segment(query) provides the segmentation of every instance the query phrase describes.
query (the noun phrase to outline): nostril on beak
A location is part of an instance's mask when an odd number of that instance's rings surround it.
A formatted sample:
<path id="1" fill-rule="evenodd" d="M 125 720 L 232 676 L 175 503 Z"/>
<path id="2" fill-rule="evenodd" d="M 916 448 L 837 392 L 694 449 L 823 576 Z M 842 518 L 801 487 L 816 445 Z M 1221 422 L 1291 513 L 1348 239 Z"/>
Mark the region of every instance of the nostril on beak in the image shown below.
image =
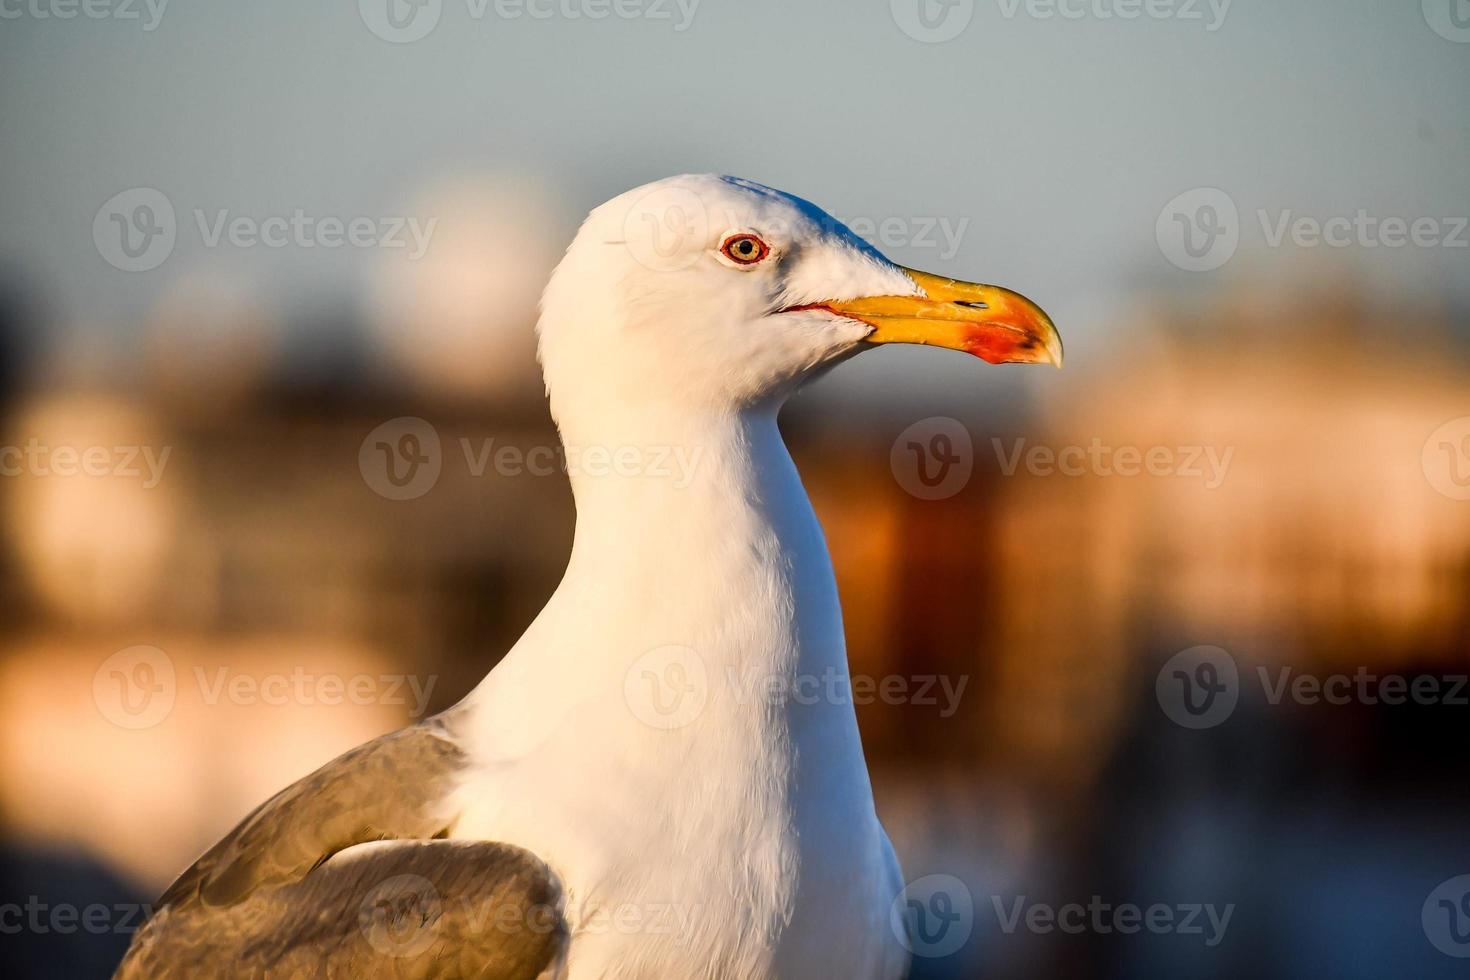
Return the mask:
<path id="1" fill-rule="evenodd" d="M 985 302 L 979 301 L 970 301 L 956 300 L 955 305 L 967 308 L 981 310 L 986 310 L 990 308 Z"/>

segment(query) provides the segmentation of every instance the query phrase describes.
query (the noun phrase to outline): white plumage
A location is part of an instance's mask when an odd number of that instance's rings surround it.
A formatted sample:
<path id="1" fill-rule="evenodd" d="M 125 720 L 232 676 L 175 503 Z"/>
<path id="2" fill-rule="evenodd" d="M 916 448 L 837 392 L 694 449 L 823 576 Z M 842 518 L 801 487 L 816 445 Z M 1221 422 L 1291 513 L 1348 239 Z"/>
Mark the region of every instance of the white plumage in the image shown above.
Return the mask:
<path id="1" fill-rule="evenodd" d="M 357 747 L 267 801 L 179 877 L 135 939 L 118 975 L 125 980 L 222 974 L 497 978 L 898 978 L 908 963 L 899 867 L 876 813 L 851 699 L 831 694 L 848 675 L 841 613 L 824 537 L 776 426 L 781 403 L 806 380 L 874 342 L 923 343 L 965 350 L 990 361 L 1061 362 L 1061 347 L 1049 319 L 1029 301 L 1004 289 L 949 280 L 895 266 L 821 210 L 788 195 L 736 178 L 691 175 L 650 184 L 603 205 L 589 216 L 544 292 L 539 345 L 553 412 L 566 445 L 577 509 L 576 539 L 564 580 L 533 625 L 481 685 L 449 712 Z"/>
<path id="2" fill-rule="evenodd" d="M 852 705 L 829 699 L 803 705 L 772 695 L 787 679 L 847 670 L 841 613 L 823 535 L 777 429 L 776 414 L 786 396 L 810 373 L 855 351 L 871 327 L 819 311 L 772 315 L 778 309 L 826 300 L 918 291 L 910 279 L 837 224 L 795 200 L 757 186 L 713 177 L 684 177 L 627 193 L 591 214 L 546 289 L 539 329 L 543 365 L 556 421 L 573 457 L 600 446 L 646 463 L 677 450 L 694 463 L 687 487 L 663 472 L 600 475 L 573 471 L 577 535 L 565 579 L 535 623 L 471 697 L 476 774 L 464 785 L 459 835 L 517 843 L 545 858 L 564 880 L 573 935 L 570 977 L 897 977 L 907 953 L 888 923 L 888 909 L 902 888 L 897 861 L 876 815 Z M 671 189 L 691 192 L 711 217 L 681 215 L 717 242 L 740 230 L 757 229 L 785 254 L 754 269 L 733 268 L 709 254 L 681 268 L 677 257 L 645 265 L 638 243 L 640 202 Z M 688 934 L 653 935 L 592 924 L 594 914 L 634 913 L 673 905 Z M 640 698 L 674 697 L 680 670 L 704 702 L 696 716 L 656 727 Z M 710 253 L 709 242 L 691 237 L 683 248 Z"/>

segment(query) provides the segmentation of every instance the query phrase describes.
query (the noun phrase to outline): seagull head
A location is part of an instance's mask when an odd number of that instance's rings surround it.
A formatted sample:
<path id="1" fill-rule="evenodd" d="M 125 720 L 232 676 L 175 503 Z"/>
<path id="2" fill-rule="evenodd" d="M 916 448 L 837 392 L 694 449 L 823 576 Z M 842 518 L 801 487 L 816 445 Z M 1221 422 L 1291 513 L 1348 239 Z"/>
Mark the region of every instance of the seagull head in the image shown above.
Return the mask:
<path id="1" fill-rule="evenodd" d="M 540 355 L 557 418 L 574 402 L 589 402 L 588 411 L 657 404 L 684 410 L 723 410 L 779 401 L 807 379 L 857 352 L 886 343 L 922 344 L 966 352 L 992 363 L 1062 363 L 1062 343 L 1049 317 L 1030 300 L 1005 288 L 950 279 L 897 266 L 832 216 L 807 201 L 748 180 L 718 175 L 683 175 L 636 188 L 596 208 L 585 221 L 545 291 L 538 328 Z"/>

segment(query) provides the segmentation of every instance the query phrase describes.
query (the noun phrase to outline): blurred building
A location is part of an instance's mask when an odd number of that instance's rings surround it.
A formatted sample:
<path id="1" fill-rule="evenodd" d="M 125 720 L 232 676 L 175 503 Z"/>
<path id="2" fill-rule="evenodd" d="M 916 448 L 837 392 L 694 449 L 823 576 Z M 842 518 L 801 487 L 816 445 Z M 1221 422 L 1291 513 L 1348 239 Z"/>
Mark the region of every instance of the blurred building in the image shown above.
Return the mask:
<path id="1" fill-rule="evenodd" d="M 1247 798 L 1312 813 L 1323 802 L 1291 777 L 1303 767 L 1335 787 L 1382 787 L 1385 761 L 1402 747 L 1406 713 L 1243 708 L 1236 726 L 1208 745 L 1167 724 L 1151 699 L 1160 662 L 1200 643 L 1227 648 L 1245 671 L 1284 664 L 1303 672 L 1453 673 L 1469 666 L 1464 598 L 1470 583 L 1470 510 L 1436 490 L 1420 460 L 1427 435 L 1470 405 L 1463 351 L 1447 318 L 1390 319 L 1343 293 L 1281 290 L 1256 306 L 1143 297 L 1140 315 L 1118 326 L 1115 358 L 1070 367 L 1068 394 L 1010 430 L 974 431 L 974 475 L 954 497 L 921 501 L 894 479 L 886 441 L 830 418 L 797 421 L 791 442 L 832 547 L 845 604 L 854 675 L 946 679 L 955 700 L 859 703 L 881 808 L 911 875 L 946 869 L 973 883 L 983 916 L 987 893 L 1128 891 L 1150 848 L 1184 848 L 1167 867 L 1252 846 L 1250 832 L 1196 818 L 1228 811 L 1233 779 L 1272 786 Z M 0 641 L 0 810 L 11 849 L 90 856 L 148 895 L 269 793 L 353 744 L 454 702 L 507 650 L 557 582 L 571 541 L 572 499 L 559 471 L 505 471 L 487 453 L 555 448 L 528 345 L 506 347 L 505 384 L 478 391 L 462 377 L 469 351 L 442 356 L 378 345 L 355 366 L 301 374 L 289 366 L 292 326 L 209 284 L 173 293 L 150 328 L 160 340 L 130 375 L 44 368 L 11 387 L 2 443 L 167 449 L 165 478 L 132 477 L 23 473 L 0 480 L 0 594 L 8 627 Z M 957 962 L 923 965 L 933 977 L 982 966 L 1000 976 L 1168 971 L 1170 963 L 991 933 Z M 384 497 L 359 465 L 364 443 L 387 419 L 432 419 L 443 467 L 430 492 L 405 502 Z M 287 676 L 304 668 L 324 675 L 416 678 L 419 695 L 330 705 L 219 699 L 217 678 Z M 111 686 L 172 671 L 170 709 L 143 726 L 116 715 Z M 1418 813 L 1464 796 L 1464 762 L 1421 746 Z M 1031 448 L 1099 447 L 1113 455 L 1073 473 L 1026 463 Z M 1217 860 L 1191 879 L 1270 894 L 1272 877 L 1238 854 L 1256 878 Z M 1169 450 L 1166 472 L 1117 473 L 1117 450 Z M 1259 929 L 1214 963 L 1223 977 L 1272 941 Z M 1255 839 L 1278 849 L 1303 828 L 1286 820 Z M 380 327 L 347 320 L 346 336 L 373 337 Z M 532 314 L 522 301 L 517 328 L 528 337 Z M 413 308 L 394 299 L 377 316 Z M 890 436 L 915 420 L 892 416 Z"/>

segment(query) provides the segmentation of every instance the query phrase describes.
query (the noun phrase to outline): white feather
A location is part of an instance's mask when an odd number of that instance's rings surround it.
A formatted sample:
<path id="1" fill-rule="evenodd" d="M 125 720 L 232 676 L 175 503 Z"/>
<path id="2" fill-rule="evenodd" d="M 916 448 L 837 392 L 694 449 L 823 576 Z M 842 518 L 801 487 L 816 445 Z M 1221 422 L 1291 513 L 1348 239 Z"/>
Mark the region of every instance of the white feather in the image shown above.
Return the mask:
<path id="1" fill-rule="evenodd" d="M 564 579 L 535 623 L 467 701 L 473 771 L 455 801 L 464 813 L 453 835 L 512 842 L 541 855 L 562 876 L 573 933 L 569 977 L 898 977 L 908 961 L 887 914 L 902 885 L 891 847 L 877 818 L 851 700 L 770 697 L 799 677 L 847 676 L 842 619 L 825 540 L 775 424 L 780 404 L 803 379 L 854 352 L 868 327 L 822 313 L 778 313 L 793 304 L 916 291 L 913 281 L 833 220 L 804 202 L 747 182 L 705 176 L 676 178 L 628 193 L 592 212 L 547 288 L 538 332 L 552 408 L 570 453 L 597 447 L 640 461 L 637 471 L 572 473 L 577 513 L 575 544 Z M 654 269 L 640 259 L 639 222 L 631 218 L 652 194 L 692 195 L 715 219 L 677 245 L 691 261 Z M 676 728 L 653 725 L 639 699 L 646 666 L 674 656 L 693 685 L 703 671 L 703 708 Z M 758 232 L 779 252 L 760 269 L 733 269 L 717 252 L 731 230 Z"/>

